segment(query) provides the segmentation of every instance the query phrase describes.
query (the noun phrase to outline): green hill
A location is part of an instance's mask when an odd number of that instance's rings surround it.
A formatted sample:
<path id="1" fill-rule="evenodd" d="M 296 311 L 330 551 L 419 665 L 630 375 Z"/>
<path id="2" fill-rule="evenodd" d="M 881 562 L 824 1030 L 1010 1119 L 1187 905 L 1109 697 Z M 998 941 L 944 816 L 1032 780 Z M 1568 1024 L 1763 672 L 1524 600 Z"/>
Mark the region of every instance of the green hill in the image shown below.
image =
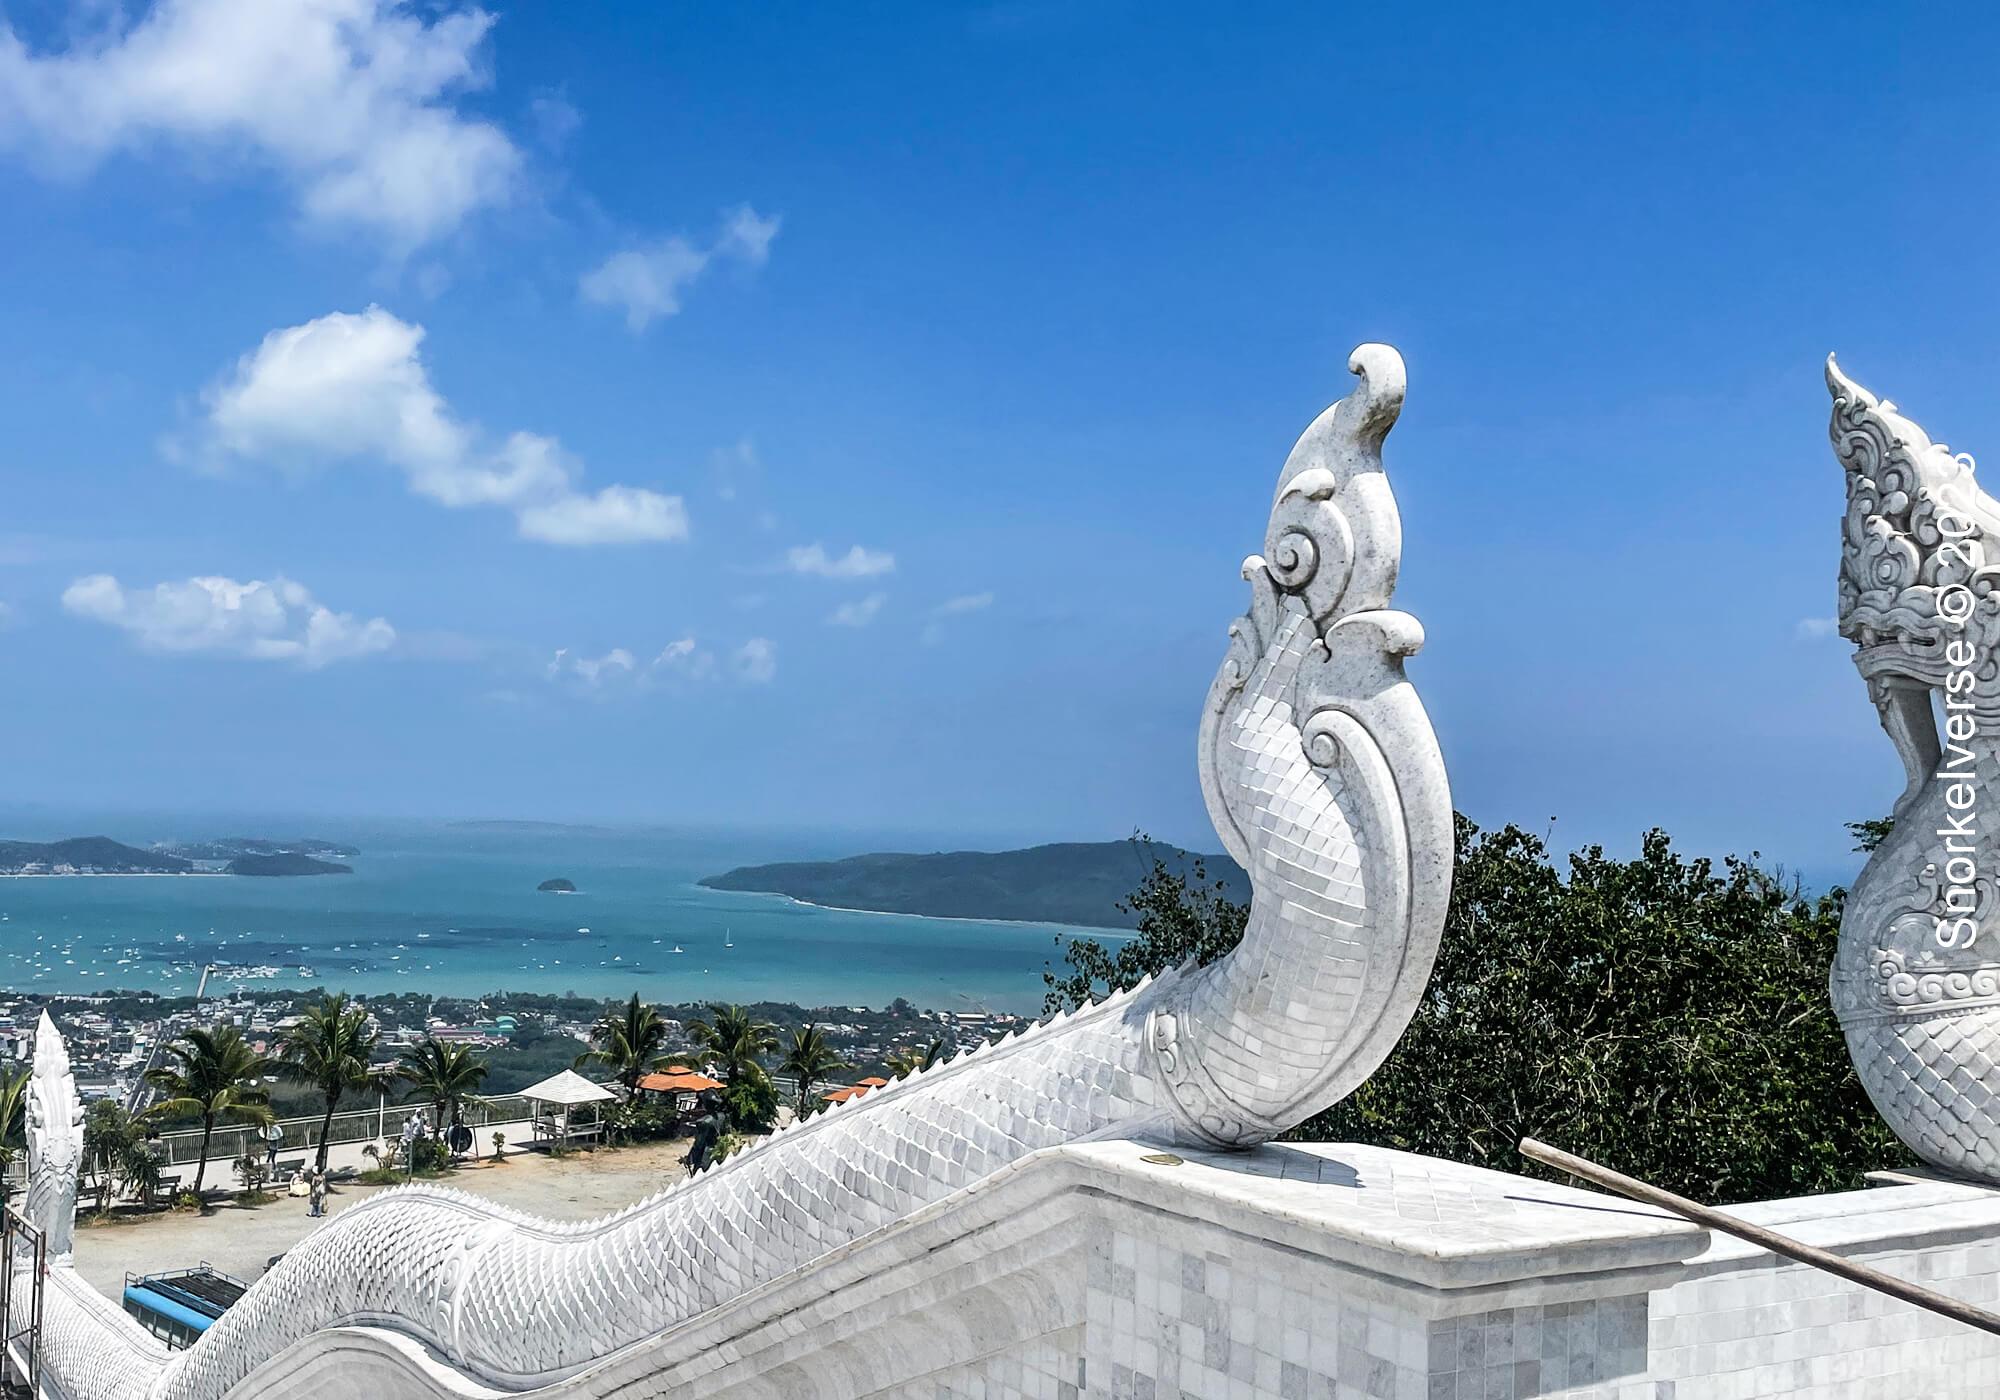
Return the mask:
<path id="1" fill-rule="evenodd" d="M 102 836 L 72 838 L 51 842 L 0 840 L 0 872 L 18 872 L 31 865 L 51 870 L 60 866 L 106 873 L 185 873 L 193 868 L 190 861 L 160 852 L 142 850 Z"/>
<path id="2" fill-rule="evenodd" d="M 1142 880 L 1156 856 L 1176 871 L 1187 872 L 1195 856 L 1175 846 L 1129 840 L 1095 843 L 1059 843 L 1006 852 L 878 853 L 825 862 L 792 862 L 739 868 L 699 881 L 706 888 L 773 893 L 829 907 L 961 918 L 1029 921 L 1111 928 L 1131 928 L 1135 921 L 1116 907 Z M 1210 879 L 1224 880 L 1231 900 L 1248 902 L 1248 878 L 1227 855 L 1202 856 Z"/>
<path id="3" fill-rule="evenodd" d="M 288 853 L 242 855 L 230 861 L 225 868 L 228 874 L 240 876 L 308 876 L 352 873 L 352 867 L 346 864 L 322 861 L 302 854 Z"/>

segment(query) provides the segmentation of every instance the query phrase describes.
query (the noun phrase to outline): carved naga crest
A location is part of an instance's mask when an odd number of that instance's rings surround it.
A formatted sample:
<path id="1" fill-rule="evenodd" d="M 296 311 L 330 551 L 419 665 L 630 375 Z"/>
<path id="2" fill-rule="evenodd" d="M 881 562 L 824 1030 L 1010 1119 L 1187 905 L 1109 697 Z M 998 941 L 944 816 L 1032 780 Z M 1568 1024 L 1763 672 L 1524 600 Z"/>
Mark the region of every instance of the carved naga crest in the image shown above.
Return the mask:
<path id="1" fill-rule="evenodd" d="M 72 1251 L 77 1180 L 83 1153 L 83 1107 L 77 1091 L 66 1046 L 45 1010 L 38 1025 L 26 1111 L 28 1164 L 27 1217 L 46 1236 L 50 1258 L 68 1257 Z"/>
<path id="2" fill-rule="evenodd" d="M 1403 402 L 1403 362 L 1388 346 L 1363 345 L 1349 362 L 1362 384 L 1308 427 L 1283 468 L 1260 553 L 1244 565 L 1253 593 L 1201 715 L 1200 782 L 1221 837 L 1251 877 L 1252 903 L 1241 943 L 1206 966 L 1185 965 L 805 1119 L 652 1198 L 596 1222 L 545 1223 L 454 1193 L 416 1187 L 361 1201 L 300 1242 L 192 1346 L 168 1359 L 101 1368 L 125 1319 L 69 1307 L 70 1291 L 53 1289 L 53 1335 L 75 1343 L 52 1368 L 72 1400 L 222 1400 L 230 1394 L 293 1395 L 287 1366 L 340 1366 L 356 1322 L 414 1345 L 394 1353 L 431 1369 L 370 1394 L 523 1394 L 682 1393 L 703 1372 L 678 1369 L 724 1334 L 688 1326 L 815 1268 L 847 1269 L 841 1252 L 1055 1146 L 1123 1136 L 1234 1147 L 1268 1140 L 1352 1091 L 1388 1054 L 1418 1003 L 1437 948 L 1452 873 L 1452 810 L 1434 735 L 1402 664 L 1423 637 L 1414 619 L 1390 609 L 1402 532 L 1379 452 Z M 48 1065 L 36 1115 L 46 1221 L 61 1216 L 60 1183 L 74 1195 L 74 1102 L 53 1028 L 43 1025 Z"/>
<path id="3" fill-rule="evenodd" d="M 1847 477 L 1837 623 L 1906 774 L 1892 829 L 1857 878 L 1846 905 L 1831 980 L 1833 1002 L 1862 1082 L 1886 1120 L 1924 1159 L 1950 1170 L 2000 1180 L 2000 1089 L 1990 1071 L 2000 1056 L 2000 903 L 1995 898 L 2000 859 L 2000 571 L 2000 506 L 1977 486 L 1972 458 L 1932 442 L 1921 427 L 1844 375 L 1830 356 L 1825 375 L 1834 402 L 1829 436 Z"/>

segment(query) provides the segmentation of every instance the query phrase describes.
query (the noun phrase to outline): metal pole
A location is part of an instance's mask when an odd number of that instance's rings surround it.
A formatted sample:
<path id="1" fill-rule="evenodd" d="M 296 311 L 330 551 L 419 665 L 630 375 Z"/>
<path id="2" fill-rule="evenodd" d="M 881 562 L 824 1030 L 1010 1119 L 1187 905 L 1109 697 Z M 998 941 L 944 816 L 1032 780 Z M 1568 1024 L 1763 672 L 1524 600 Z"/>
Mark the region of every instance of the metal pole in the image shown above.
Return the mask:
<path id="1" fill-rule="evenodd" d="M 1523 1156 L 1632 1199 L 1667 1209 L 1706 1227 L 1730 1234 L 1766 1249 L 1990 1333 L 2000 1334 L 2000 1316 L 1820 1248 L 1695 1202 L 1530 1138 L 1523 1138 L 1518 1149 Z"/>
<path id="2" fill-rule="evenodd" d="M 41 1394 L 39 1352 L 43 1321 L 43 1297 L 47 1268 L 46 1252 L 47 1244 L 46 1236 L 37 1231 L 34 1244 L 34 1278 L 32 1300 L 32 1321 L 29 1342 L 29 1383 L 32 1394 Z"/>
<path id="3" fill-rule="evenodd" d="M 11 1345 L 13 1337 L 13 1295 L 14 1271 L 13 1267 L 15 1219 L 12 1207 L 0 1208 L 0 1367 L 11 1371 Z"/>

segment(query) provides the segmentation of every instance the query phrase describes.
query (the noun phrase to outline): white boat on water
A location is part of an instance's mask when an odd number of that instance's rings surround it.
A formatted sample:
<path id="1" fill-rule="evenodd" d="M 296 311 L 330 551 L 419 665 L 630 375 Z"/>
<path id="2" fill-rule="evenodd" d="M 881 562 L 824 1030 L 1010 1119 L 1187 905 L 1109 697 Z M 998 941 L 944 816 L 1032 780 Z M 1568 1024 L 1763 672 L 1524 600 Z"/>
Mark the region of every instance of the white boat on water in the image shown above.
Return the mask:
<path id="1" fill-rule="evenodd" d="M 684 954 L 684 949 L 677 943 L 672 950 L 672 954 Z"/>

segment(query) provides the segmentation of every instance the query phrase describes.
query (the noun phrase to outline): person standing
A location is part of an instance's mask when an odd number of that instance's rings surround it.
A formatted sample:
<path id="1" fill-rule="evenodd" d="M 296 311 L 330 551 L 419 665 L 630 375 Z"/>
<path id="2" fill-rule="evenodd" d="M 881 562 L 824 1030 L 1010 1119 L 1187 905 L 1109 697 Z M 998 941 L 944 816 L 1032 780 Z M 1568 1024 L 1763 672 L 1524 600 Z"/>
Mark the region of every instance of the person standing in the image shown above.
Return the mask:
<path id="1" fill-rule="evenodd" d="M 309 1215 L 314 1218 L 323 1217 L 325 1213 L 325 1203 L 328 1192 L 327 1172 L 322 1168 L 317 1168 L 312 1171 L 309 1186 Z"/>
<path id="2" fill-rule="evenodd" d="M 282 1126 L 275 1120 L 265 1126 L 262 1133 L 266 1146 L 266 1168 L 275 1172 L 280 1151 L 285 1140 L 285 1132 Z"/>

